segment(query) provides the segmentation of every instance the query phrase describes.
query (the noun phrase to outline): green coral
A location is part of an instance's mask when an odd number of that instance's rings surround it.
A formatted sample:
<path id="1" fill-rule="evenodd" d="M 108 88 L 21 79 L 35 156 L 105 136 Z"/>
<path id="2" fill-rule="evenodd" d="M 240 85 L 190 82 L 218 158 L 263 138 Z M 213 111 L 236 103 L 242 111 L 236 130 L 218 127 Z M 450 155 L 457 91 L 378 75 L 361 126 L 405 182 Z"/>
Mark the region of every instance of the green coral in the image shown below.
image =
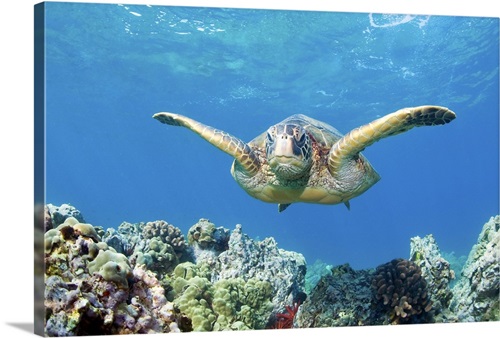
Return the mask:
<path id="1" fill-rule="evenodd" d="M 119 286 L 128 288 L 128 283 L 127 279 L 132 275 L 131 268 L 127 258 L 125 255 L 108 250 L 107 251 L 101 250 L 95 259 L 87 265 L 90 274 L 96 273 L 102 276 L 106 280 L 115 282 Z"/>
<path id="2" fill-rule="evenodd" d="M 76 218 L 72 217 L 68 217 L 66 220 L 55 229 L 51 229 L 47 231 L 44 235 L 44 244 L 45 253 L 48 254 L 53 250 L 54 246 L 60 245 L 66 240 L 73 237 L 74 238 L 78 237 L 75 233 L 73 226 L 80 223 Z"/>
<path id="3" fill-rule="evenodd" d="M 52 250 L 54 245 L 58 244 L 58 243 L 62 242 L 59 231 L 55 229 L 52 229 L 47 231 L 44 235 L 44 250 L 46 254 L 49 254 Z"/>
<path id="4" fill-rule="evenodd" d="M 79 223 L 72 225 L 73 229 L 77 232 L 77 234 L 81 235 L 85 237 L 91 238 L 96 242 L 100 242 L 101 240 L 100 236 L 97 233 L 95 229 L 91 224 L 85 223 Z"/>
<path id="5" fill-rule="evenodd" d="M 95 257 L 100 249 L 108 249 L 107 244 L 100 242 L 101 239 L 96 230 L 91 224 L 85 223 L 80 223 L 75 217 L 69 217 L 55 229 L 51 229 L 46 232 L 44 236 L 45 248 L 45 253 L 48 254 L 52 251 L 54 247 L 68 240 L 73 241 L 80 237 L 93 240 L 88 242 L 88 248 L 90 257 Z"/>
<path id="6" fill-rule="evenodd" d="M 199 269 L 197 265 L 193 263 L 189 262 L 185 262 L 176 266 L 173 273 L 175 278 L 180 280 L 181 279 L 188 280 L 194 277 L 199 275 L 198 272 Z"/>
<path id="7" fill-rule="evenodd" d="M 224 330 L 225 329 L 234 329 L 235 324 L 240 329 L 264 329 L 273 309 L 273 305 L 271 301 L 273 293 L 271 283 L 252 278 L 245 282 L 242 278 L 235 278 L 220 280 L 214 284 L 214 296 L 213 307 L 215 312 L 219 314 L 214 329 Z"/>
<path id="8" fill-rule="evenodd" d="M 213 287 L 208 279 L 198 276 L 198 268 L 195 264 L 188 262 L 177 265 L 173 272 L 172 278 L 170 282 L 172 289 L 166 298 L 174 299 L 174 303 L 179 310 L 184 313 L 187 317 L 191 319 L 192 325 L 194 331 L 212 331 L 214 322 L 216 321 L 216 315 L 212 309 Z"/>
<path id="9" fill-rule="evenodd" d="M 214 284 L 215 291 L 214 296 L 213 308 L 219 315 L 215 328 L 222 330 L 227 329 L 234 329 L 235 324 L 240 329 L 264 329 L 273 309 L 273 305 L 271 301 L 273 293 L 271 283 L 252 278 L 245 282 L 242 278 L 235 278 L 221 280 Z"/>
<path id="10" fill-rule="evenodd" d="M 221 279 L 213 284 L 203 276 L 205 269 L 192 263 L 187 262 L 177 265 L 173 273 L 171 282 L 172 290 L 168 298 L 173 298 L 176 306 L 191 320 L 194 331 L 212 331 L 261 329 L 265 328 L 273 309 L 271 301 L 273 294 L 272 284 L 253 278 L 246 281 L 242 278 Z"/>
<path id="11" fill-rule="evenodd" d="M 241 307 L 240 296 L 244 291 L 244 280 L 240 278 L 236 278 L 234 279 L 222 280 L 214 284 L 215 288 L 213 306 L 214 311 L 218 313 L 217 323 L 213 329 L 217 331 L 230 327 L 231 324 L 237 320 L 237 309 Z"/>
<path id="12" fill-rule="evenodd" d="M 158 238 L 155 237 L 150 240 L 147 247 L 144 252 L 137 252 L 137 261 L 136 259 L 137 264 L 143 264 L 147 266 L 147 268 L 157 273 L 160 279 L 166 274 L 172 270 L 178 263 L 178 258 L 172 246 L 168 244 L 163 242 Z"/>
<path id="13" fill-rule="evenodd" d="M 176 306 L 191 319 L 193 330 L 198 331 L 212 331 L 213 325 L 216 319 L 216 315 L 211 308 L 213 287 L 209 281 L 205 278 L 195 276 L 187 280 L 181 277 L 178 278 L 174 287 L 177 293 L 181 293 L 179 297 L 173 301 Z"/>

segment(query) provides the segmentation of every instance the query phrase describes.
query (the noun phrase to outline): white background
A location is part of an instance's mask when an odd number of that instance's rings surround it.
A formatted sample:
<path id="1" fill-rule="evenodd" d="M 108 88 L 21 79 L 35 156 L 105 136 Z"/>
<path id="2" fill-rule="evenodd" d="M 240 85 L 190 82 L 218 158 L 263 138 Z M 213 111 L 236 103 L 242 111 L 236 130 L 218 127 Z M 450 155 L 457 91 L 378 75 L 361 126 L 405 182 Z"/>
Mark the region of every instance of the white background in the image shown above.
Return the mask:
<path id="1" fill-rule="evenodd" d="M 1 68 L 0 106 L 0 199 L 1 230 L 0 237 L 0 337 L 24 337 L 32 335 L 33 313 L 33 236 L 32 232 L 33 226 L 33 6 L 37 1 L 2 1 L 0 24 Z M 136 1 L 127 0 L 123 3 L 164 5 L 263 8 L 342 11 L 347 12 L 370 12 L 500 17 L 498 3 L 494 0 L 475 0 L 467 2 L 452 0 L 368 0 L 334 1 L 325 5 L 326 1 L 312 0 L 297 2 L 287 0 L 286 5 L 276 0 L 228 1 L 216 0 L 180 1 L 176 0 Z M 307 335 L 326 335 L 338 337 L 364 335 L 372 337 L 438 337 L 442 335 L 456 335 L 474 337 L 490 335 L 494 332 L 500 332 L 500 322 L 490 323 L 440 324 L 384 327 L 342 328 L 303 330 L 282 330 L 236 333 L 232 332 L 212 334 L 189 333 L 188 337 L 248 337 L 252 336 L 267 337 L 297 337 Z M 99 0 L 93 2 L 114 3 L 119 1 Z M 92 2 L 86 0 L 81 0 L 77 2 Z"/>

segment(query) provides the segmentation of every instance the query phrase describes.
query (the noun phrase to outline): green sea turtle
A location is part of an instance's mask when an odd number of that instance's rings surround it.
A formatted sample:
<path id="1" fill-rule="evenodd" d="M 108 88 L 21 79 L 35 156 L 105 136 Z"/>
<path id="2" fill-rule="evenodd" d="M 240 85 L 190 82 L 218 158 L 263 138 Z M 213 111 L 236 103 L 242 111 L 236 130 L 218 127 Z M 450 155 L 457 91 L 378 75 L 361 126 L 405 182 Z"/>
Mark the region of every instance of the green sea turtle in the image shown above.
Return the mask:
<path id="1" fill-rule="evenodd" d="M 235 180 L 248 194 L 262 201 L 278 204 L 278 211 L 283 211 L 292 203 L 301 202 L 325 204 L 334 204 L 343 203 L 349 208 L 349 200 L 363 193 L 378 181 L 380 177 L 367 160 L 360 152 L 368 146 L 383 138 L 405 132 L 414 127 L 440 125 L 448 123 L 456 117 L 455 113 L 447 108 L 436 106 L 421 106 L 410 108 L 405 108 L 384 116 L 360 127 L 354 129 L 344 135 L 328 124 L 300 114 L 290 116 L 247 143 L 225 132 L 206 125 L 181 115 L 163 112 L 157 113 L 152 117 L 165 124 L 186 127 L 234 158 L 231 172 Z"/>

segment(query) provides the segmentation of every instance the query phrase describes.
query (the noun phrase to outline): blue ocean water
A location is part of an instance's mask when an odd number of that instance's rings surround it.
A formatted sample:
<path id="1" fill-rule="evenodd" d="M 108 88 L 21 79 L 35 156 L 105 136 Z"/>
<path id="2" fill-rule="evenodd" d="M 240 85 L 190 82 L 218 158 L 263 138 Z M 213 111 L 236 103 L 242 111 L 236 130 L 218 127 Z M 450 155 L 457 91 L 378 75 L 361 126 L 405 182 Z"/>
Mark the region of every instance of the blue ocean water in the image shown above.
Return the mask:
<path id="1" fill-rule="evenodd" d="M 499 20 L 495 18 L 237 9 L 47 2 L 46 8 L 46 202 L 58 205 L 69 202 L 81 211 L 87 222 L 106 228 L 118 226 L 122 222 L 143 222 L 163 219 L 182 229 L 184 233 L 201 218 L 208 218 L 217 225 L 232 229 L 239 223 L 252 238 L 274 237 L 281 248 L 301 252 L 311 264 L 318 258 L 329 264 L 349 263 L 355 268 L 371 268 L 397 257 L 408 258 L 411 237 L 433 234 L 441 250 L 466 256 L 488 218 L 499 213 L 499 57 Z M 415 128 L 407 133 L 382 140 L 363 151 L 383 179 L 352 202 L 350 212 L 342 205 L 295 204 L 279 214 L 276 206 L 253 199 L 238 186 L 229 173 L 233 159 L 186 129 L 162 125 L 151 117 L 155 112 L 168 111 L 183 114 L 249 141 L 289 115 L 302 113 L 330 124 L 343 133 L 401 108 L 429 104 L 445 106 L 457 112 L 457 119 L 445 127 Z"/>

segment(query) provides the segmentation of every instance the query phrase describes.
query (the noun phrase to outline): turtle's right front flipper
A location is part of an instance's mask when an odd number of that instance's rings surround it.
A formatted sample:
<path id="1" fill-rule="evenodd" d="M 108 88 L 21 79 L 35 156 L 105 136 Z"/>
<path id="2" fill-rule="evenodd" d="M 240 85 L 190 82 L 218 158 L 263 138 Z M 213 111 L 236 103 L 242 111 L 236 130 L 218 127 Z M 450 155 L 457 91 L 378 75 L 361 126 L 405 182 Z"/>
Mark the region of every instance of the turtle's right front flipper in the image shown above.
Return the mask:
<path id="1" fill-rule="evenodd" d="M 370 145 L 384 138 L 405 132 L 415 127 L 426 126 L 444 125 L 452 121 L 456 117 L 455 113 L 447 108 L 438 106 L 420 106 L 411 108 L 404 108 L 375 120 L 365 125 L 354 129 L 348 133 L 333 145 L 329 153 L 328 162 L 330 173 L 335 176 L 339 173 L 344 165 L 354 156 Z"/>
<path id="2" fill-rule="evenodd" d="M 252 150 L 245 142 L 225 132 L 203 124 L 187 117 L 178 114 L 163 112 L 153 115 L 154 118 L 162 123 L 175 126 L 180 126 L 188 128 L 219 149 L 232 156 L 250 175 L 254 175 L 259 171 L 260 165 L 258 158 L 255 155 Z"/>

